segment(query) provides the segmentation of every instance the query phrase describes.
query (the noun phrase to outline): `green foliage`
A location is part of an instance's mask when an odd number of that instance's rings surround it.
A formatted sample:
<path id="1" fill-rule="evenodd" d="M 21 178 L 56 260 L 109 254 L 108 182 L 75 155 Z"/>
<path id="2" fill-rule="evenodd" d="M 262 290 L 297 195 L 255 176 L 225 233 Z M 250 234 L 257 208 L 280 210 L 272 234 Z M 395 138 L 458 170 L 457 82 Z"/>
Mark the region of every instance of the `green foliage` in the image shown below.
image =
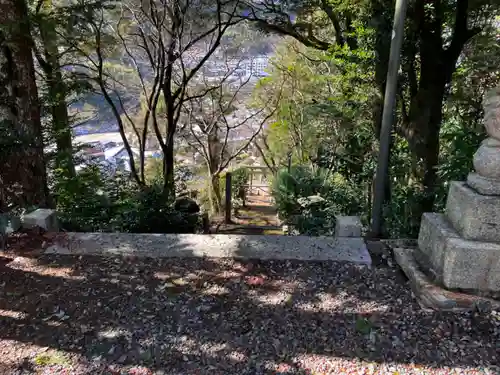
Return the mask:
<path id="1" fill-rule="evenodd" d="M 188 188 L 188 182 L 193 179 L 194 175 L 193 171 L 189 167 L 180 165 L 175 167 L 174 173 L 174 177 L 175 191 L 176 195 L 180 195 L 185 194 Z"/>
<path id="2" fill-rule="evenodd" d="M 378 151 L 378 130 L 383 90 L 385 83 L 393 10 L 391 2 L 355 2 L 326 0 L 278 2 L 284 12 L 262 10 L 274 2 L 260 2 L 261 27 L 276 22 L 272 30 L 298 37 L 304 44 L 288 40 L 278 48 L 267 77 L 260 81 L 254 93 L 254 105 L 258 108 L 275 109 L 262 137 L 256 141 L 266 161 L 277 172 L 272 190 L 281 217 L 289 221 L 303 234 L 327 234 L 334 227 L 334 215 L 360 215 L 367 225 L 371 207 L 371 192 Z M 472 1 L 467 14 L 470 24 L 483 30 L 462 47 L 451 83 L 447 82 L 443 114 L 431 129 L 411 129 L 410 125 L 433 107 L 428 103 L 415 101 L 416 93 L 426 88 L 420 83 L 426 58 L 419 53 L 422 49 L 438 47 L 437 52 L 450 45 L 458 3 L 452 1 L 441 10 L 426 5 L 426 17 L 420 20 L 414 9 L 424 0 L 419 0 L 409 7 L 402 56 L 402 63 L 389 169 L 390 195 L 384 210 L 387 234 L 392 237 L 415 237 L 419 229 L 421 208 L 427 199 L 423 187 L 424 175 L 436 167 L 425 165 L 433 151 L 422 157 L 407 140 L 427 138 L 440 129 L 438 168 L 433 210 L 444 209 L 449 180 L 463 180 L 472 168 L 472 157 L 484 136 L 481 102 L 486 90 L 499 84 L 500 59 L 498 36 L 498 6 Z M 34 51 L 37 62 L 45 146 L 57 145 L 55 155 L 67 159 L 66 166 L 72 166 L 75 152 L 71 145 L 71 123 L 80 120 L 68 112 L 54 112 L 95 89 L 93 68 L 82 69 L 88 57 L 95 55 L 97 29 L 91 26 L 106 12 L 99 37 L 104 61 L 104 85 L 108 88 L 112 104 L 122 95 L 124 107 L 134 104 L 129 118 L 120 110 L 127 134 L 132 133 L 129 119 L 139 125 L 144 123 L 147 106 L 144 88 L 151 90 L 154 66 L 147 68 L 148 58 L 136 48 L 135 21 L 123 17 L 119 2 L 82 0 L 75 3 L 28 2 Z M 82 231 L 168 232 L 194 231 L 198 216 L 186 216 L 172 209 L 173 202 L 164 192 L 163 161 L 150 159 L 145 168 L 145 187 L 138 187 L 128 176 L 118 175 L 113 178 L 102 176 L 97 167 L 87 167 L 76 176 L 64 172 L 64 165 L 48 151 L 45 156 L 52 173 L 51 189 L 64 229 Z M 26 147 L 31 141 L 15 131 L 13 122 L 0 119 L 0 161 L 7 166 L 15 149 Z M 214 208 L 214 188 L 220 199 L 225 196 L 225 174 L 218 172 L 206 179 L 197 199 L 208 207 Z M 262 43 L 242 22 L 237 28 L 227 30 L 226 54 L 238 54 L 242 49 L 233 47 L 254 36 L 253 45 Z M 198 109 L 220 101 L 220 116 L 235 112 L 234 105 L 224 105 L 230 100 L 215 89 L 198 98 Z M 239 169 L 232 173 L 233 204 L 242 204 L 249 170 Z M 214 10 L 203 1 L 186 14 L 198 31 L 206 29 L 207 14 Z M 175 193 L 185 193 L 193 176 L 190 170 L 175 166 Z M 22 192 L 13 184 L 5 183 L 7 195 L 0 204 L 2 209 L 13 210 L 12 203 Z M 121 63 L 124 52 L 145 69 L 145 85 L 132 67 Z M 156 111 L 163 133 L 167 105 L 164 95 L 160 95 Z M 94 107 L 85 104 L 80 112 L 89 118 L 98 108 L 100 122 L 108 122 L 97 102 Z M 420 32 L 440 18 L 443 24 L 431 26 L 445 31 L 423 37 Z M 334 31 L 329 7 L 340 23 L 341 33 Z M 164 81 L 157 86 L 182 89 L 173 82 Z M 210 161 L 214 165 L 223 166 L 226 155 Z M 433 99 L 437 86 L 430 86 L 427 97 Z M 294 24 L 287 23 L 289 11 L 296 15 Z M 155 23 L 145 17 L 144 23 L 155 29 Z M 177 130 L 177 120 L 167 126 Z M 426 43 L 437 36 L 435 46 Z M 181 108 L 182 103 L 173 101 L 174 108 Z M 152 139 L 157 138 L 147 121 Z M 242 153 L 236 157 L 238 161 L 248 156 Z M 132 43 L 125 52 L 123 42 Z M 116 31 L 126 37 L 121 41 Z M 162 25 L 158 33 L 166 32 Z"/>
<path id="3" fill-rule="evenodd" d="M 298 199 L 317 195 L 321 196 L 324 191 L 325 180 L 318 174 L 314 173 L 306 167 L 298 166 L 292 168 L 289 173 L 287 170 L 280 170 L 276 176 L 273 183 L 273 196 L 277 207 L 278 213 L 282 218 L 290 218 L 301 213 L 301 206 Z"/>
<path id="4" fill-rule="evenodd" d="M 246 186 L 248 182 L 250 175 L 248 168 L 242 167 L 231 172 L 232 174 L 231 186 L 232 190 L 232 202 L 234 207 L 240 207 L 244 205 L 245 201 Z"/>
<path id="5" fill-rule="evenodd" d="M 420 186 L 416 184 L 394 184 L 391 193 L 391 198 L 385 206 L 383 212 L 387 234 L 391 238 L 417 238 L 420 225 L 419 207 L 425 196 Z"/>
<path id="6" fill-rule="evenodd" d="M 364 223 L 368 225 L 371 214 L 372 187 L 376 169 L 378 151 L 377 128 L 381 110 L 380 84 L 375 75 L 385 77 L 387 67 L 383 63 L 384 38 L 390 34 L 390 27 L 385 29 L 387 11 L 361 7 L 358 17 L 354 17 L 350 34 L 356 41 L 356 48 L 332 44 L 328 50 L 310 48 L 293 41 L 277 50 L 269 76 L 260 81 L 255 93 L 257 103 L 276 102 L 277 106 L 272 123 L 258 142 L 267 163 L 282 168 L 292 163 L 291 173 L 280 171 L 275 179 L 274 194 L 281 216 L 288 220 L 295 216 L 295 223 L 301 233 L 324 232 L 329 226 L 327 217 L 330 212 L 341 215 L 360 215 Z M 498 27 L 496 31 L 487 29 L 471 41 L 464 50 L 443 106 L 443 117 L 440 134 L 440 151 L 433 211 L 443 210 L 450 180 L 464 180 L 473 167 L 472 158 L 484 136 L 481 104 L 485 91 L 499 83 Z M 390 184 L 384 209 L 385 231 L 389 237 L 416 237 L 419 230 L 422 208 L 429 197 L 424 193 L 422 161 L 409 146 L 407 128 L 411 100 L 404 94 L 410 85 L 404 74 L 400 79 L 402 90 L 399 96 L 392 139 L 388 180 Z M 323 201 L 311 204 L 306 198 L 314 196 L 322 197 Z M 413 60 L 403 60 L 403 64 L 418 64 Z"/>
<path id="7" fill-rule="evenodd" d="M 372 322 L 368 319 L 362 317 L 358 317 L 356 320 L 355 324 L 355 328 L 357 332 L 364 335 L 368 335 L 371 331 L 373 326 Z"/>
<path id="8" fill-rule="evenodd" d="M 197 192 L 197 196 L 196 200 L 198 204 L 202 207 L 203 211 L 210 212 L 216 215 L 221 213 L 219 212 L 213 212 L 214 207 L 212 206 L 211 199 L 211 194 L 214 194 L 211 184 L 210 178 L 205 176 L 207 175 L 206 169 L 201 172 L 205 174 L 201 181 L 197 180 L 195 188 Z M 221 209 L 224 209 L 225 195 L 226 173 L 224 172 L 217 175 L 219 193 L 222 200 L 221 205 L 222 203 Z M 187 185 L 190 186 L 190 184 Z"/>
<path id="9" fill-rule="evenodd" d="M 146 185 L 161 185 L 163 182 L 163 158 L 148 158 L 145 163 L 145 172 L 144 170 Z M 175 196 L 186 194 L 188 187 L 188 183 L 193 179 L 194 175 L 192 168 L 184 165 L 176 165 L 174 172 L 174 176 Z"/>
<path id="10" fill-rule="evenodd" d="M 55 187 L 57 207 L 63 228 L 70 231 L 107 232 L 164 233 L 189 233 L 197 230 L 199 223 L 199 215 L 187 215 L 173 210 L 173 201 L 163 195 L 163 186 L 156 183 L 141 189 L 127 176 L 116 175 L 112 179 L 101 175 L 97 167 L 91 166 L 84 169 L 74 179 L 60 178 L 55 177 L 57 182 Z"/>
<path id="11" fill-rule="evenodd" d="M 444 209 L 448 186 L 448 181 L 462 181 L 466 180 L 468 174 L 473 168 L 473 156 L 479 147 L 481 142 L 486 136 L 485 131 L 480 121 L 474 122 L 470 124 L 464 124 L 460 122 L 454 117 L 444 123 L 441 133 L 441 141 L 442 147 L 440 157 L 440 163 L 438 171 L 439 178 L 442 183 L 439 188 L 436 201 L 436 207 L 439 209 Z"/>
<path id="12" fill-rule="evenodd" d="M 249 174 L 249 169 L 242 167 L 230 172 L 232 175 L 231 179 L 232 201 L 233 207 L 237 208 L 243 205 L 245 193 L 245 186 L 248 182 Z M 205 211 L 213 211 L 214 207 L 211 203 L 210 195 L 214 193 L 212 188 L 210 178 L 205 178 L 201 187 L 198 187 L 197 201 L 200 206 L 204 208 Z M 223 172 L 216 176 L 218 183 L 218 188 L 221 199 L 221 211 L 225 205 L 226 183 L 226 177 L 227 173 Z M 220 212 L 211 212 L 214 214 L 220 214 Z"/>
<path id="13" fill-rule="evenodd" d="M 313 169 L 302 166 L 293 166 L 290 171 L 284 170 L 279 171 L 273 183 L 273 196 L 275 200 L 279 216 L 294 227 L 300 234 L 318 235 L 332 234 L 335 223 L 335 215 L 362 215 L 365 208 L 365 193 L 354 184 L 342 179 L 340 175 L 332 174 L 324 169 Z"/>

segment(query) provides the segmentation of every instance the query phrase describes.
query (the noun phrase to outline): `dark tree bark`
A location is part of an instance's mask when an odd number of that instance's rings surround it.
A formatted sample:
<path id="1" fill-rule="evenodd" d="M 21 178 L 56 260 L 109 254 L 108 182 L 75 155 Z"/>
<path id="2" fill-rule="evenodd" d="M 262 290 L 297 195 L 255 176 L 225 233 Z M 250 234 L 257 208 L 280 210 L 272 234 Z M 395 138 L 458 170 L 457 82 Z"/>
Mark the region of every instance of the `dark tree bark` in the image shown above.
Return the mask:
<path id="1" fill-rule="evenodd" d="M 21 0 L 0 0 L 0 60 L 0 133 L 0 145 L 0 189 L 1 209 L 5 209 L 8 204 L 18 207 L 27 207 L 31 206 L 46 207 L 49 203 L 46 172 L 44 158 L 39 105 L 32 54 L 32 42 L 26 4 Z"/>
<path id="2" fill-rule="evenodd" d="M 60 71 L 56 70 L 52 76 L 47 77 L 54 80 L 48 81 L 49 95 L 56 101 L 50 107 L 53 124 L 52 124 L 57 149 L 56 160 L 56 168 L 61 169 L 66 177 L 74 177 L 76 174 L 73 159 L 73 151 L 71 130 L 66 100 L 66 89 Z"/>
<path id="3" fill-rule="evenodd" d="M 212 130 L 207 135 L 208 161 L 208 167 L 211 180 L 211 192 L 210 196 L 212 212 L 219 214 L 222 210 L 222 201 L 220 185 L 220 166 L 222 162 L 221 157 L 221 151 L 223 144 L 218 134 L 220 131 L 218 126 L 214 126 Z"/>
<path id="4" fill-rule="evenodd" d="M 443 114 L 443 102 L 445 98 L 446 88 L 451 81 L 459 57 L 466 43 L 475 35 L 480 32 L 480 29 L 468 29 L 468 0 L 458 0 L 454 11 L 455 21 L 450 45 L 445 48 L 443 38 L 443 6 L 439 0 L 433 0 L 433 12 L 429 12 L 426 8 L 428 1 L 420 0 L 415 3 L 413 11 L 409 16 L 414 17 L 416 37 L 419 47 L 420 67 L 418 75 L 413 64 L 408 64 L 403 67 L 407 76 L 410 101 L 409 115 L 404 116 L 403 131 L 412 151 L 421 163 L 414 173 L 417 180 L 421 182 L 424 194 L 424 198 L 420 205 L 421 213 L 432 211 L 434 203 L 437 180 L 437 169 L 439 157 L 439 136 Z M 407 56 L 408 61 L 414 61 L 416 56 Z M 411 49 L 412 53 L 417 53 L 416 49 Z"/>
<path id="5" fill-rule="evenodd" d="M 58 36 L 53 22 L 41 22 L 38 26 L 40 34 L 43 52 L 41 53 L 36 53 L 37 59 L 42 69 L 45 76 L 50 101 L 49 106 L 52 119 L 52 131 L 56 146 L 56 155 L 55 164 L 56 168 L 63 171 L 63 175 L 70 178 L 76 175 L 73 159 L 72 137 L 67 104 L 67 89 L 63 77 L 59 60 L 59 53 L 57 44 Z M 51 6 L 49 1 L 41 7 L 49 11 Z"/>

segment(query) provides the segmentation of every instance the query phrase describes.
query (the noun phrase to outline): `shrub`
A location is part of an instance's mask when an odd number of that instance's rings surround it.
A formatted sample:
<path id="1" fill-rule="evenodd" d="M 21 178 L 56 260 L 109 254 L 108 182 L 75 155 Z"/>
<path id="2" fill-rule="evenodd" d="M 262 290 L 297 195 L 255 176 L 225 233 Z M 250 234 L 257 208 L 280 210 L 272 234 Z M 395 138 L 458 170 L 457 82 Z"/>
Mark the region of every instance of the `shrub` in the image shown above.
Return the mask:
<path id="1" fill-rule="evenodd" d="M 234 207 L 241 207 L 245 205 L 245 197 L 246 191 L 245 191 L 248 181 L 250 174 L 248 168 L 242 167 L 232 171 L 231 189 L 232 187 L 232 202 Z"/>
<path id="2" fill-rule="evenodd" d="M 279 215 L 284 218 L 300 214 L 302 209 L 298 199 L 317 195 L 321 196 L 324 191 L 324 186 L 325 180 L 320 173 L 314 172 L 307 167 L 299 166 L 294 166 L 289 172 L 286 170 L 280 170 L 277 174 L 273 182 L 273 196 L 275 200 Z"/>
<path id="3" fill-rule="evenodd" d="M 56 200 L 62 228 L 71 231 L 124 232 L 147 233 L 188 233 L 196 231 L 201 224 L 199 215 L 179 212 L 173 208 L 173 200 L 164 196 L 162 184 L 154 183 L 142 189 L 126 176 L 118 174 L 111 178 L 101 175 L 98 168 L 91 166 L 83 170 L 73 179 L 58 179 L 56 186 Z"/>
<path id="4" fill-rule="evenodd" d="M 332 234 L 335 226 L 335 215 L 361 215 L 366 208 L 366 200 L 363 190 L 352 183 L 343 179 L 338 175 L 332 174 L 322 168 L 314 170 L 305 166 L 294 166 L 290 171 L 282 170 L 276 176 L 273 185 L 273 194 L 280 217 L 295 228 L 300 234 L 321 235 Z"/>
<path id="5" fill-rule="evenodd" d="M 211 212 L 212 208 L 210 198 L 212 191 L 211 182 L 209 177 L 203 177 L 202 183 L 198 183 L 197 190 L 197 196 L 196 200 L 198 204 L 199 204 L 203 211 L 207 212 Z M 222 202 L 222 208 L 224 207 L 225 197 L 225 179 L 226 175 L 224 172 L 219 175 L 219 189 Z M 212 214 L 220 214 L 217 212 L 212 212 Z"/>
<path id="6" fill-rule="evenodd" d="M 185 194 L 188 189 L 188 183 L 193 179 L 194 175 L 193 171 L 187 166 L 181 165 L 175 167 L 174 172 L 174 177 L 175 189 L 176 195 Z"/>

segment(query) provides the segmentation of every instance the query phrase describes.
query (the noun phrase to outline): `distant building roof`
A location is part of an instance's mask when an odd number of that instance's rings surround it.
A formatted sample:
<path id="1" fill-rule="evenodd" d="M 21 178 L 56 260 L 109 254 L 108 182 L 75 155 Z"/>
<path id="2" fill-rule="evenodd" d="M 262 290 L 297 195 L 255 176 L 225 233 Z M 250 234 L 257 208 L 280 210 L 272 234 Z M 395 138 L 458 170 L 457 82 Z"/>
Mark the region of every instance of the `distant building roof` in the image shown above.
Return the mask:
<path id="1" fill-rule="evenodd" d="M 111 148 L 110 148 L 104 152 L 106 160 L 107 159 L 113 157 L 114 157 L 121 152 L 124 148 L 123 144 L 122 146 L 118 146 Z"/>

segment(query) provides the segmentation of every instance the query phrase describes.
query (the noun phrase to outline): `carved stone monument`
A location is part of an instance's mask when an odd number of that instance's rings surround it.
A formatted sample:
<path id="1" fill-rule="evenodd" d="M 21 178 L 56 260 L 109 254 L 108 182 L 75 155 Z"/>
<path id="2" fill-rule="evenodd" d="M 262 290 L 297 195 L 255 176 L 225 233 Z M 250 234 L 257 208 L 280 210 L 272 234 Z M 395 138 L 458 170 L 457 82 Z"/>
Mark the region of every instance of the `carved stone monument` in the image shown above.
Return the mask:
<path id="1" fill-rule="evenodd" d="M 415 258 L 422 268 L 429 270 L 436 280 L 449 289 L 459 289 L 467 291 L 496 292 L 500 291 L 500 87 L 489 92 L 484 99 L 485 125 L 489 137 L 481 145 L 473 158 L 475 172 L 470 173 L 466 182 L 451 182 L 445 214 L 427 213 L 423 214 L 418 242 L 419 250 L 415 252 Z"/>

